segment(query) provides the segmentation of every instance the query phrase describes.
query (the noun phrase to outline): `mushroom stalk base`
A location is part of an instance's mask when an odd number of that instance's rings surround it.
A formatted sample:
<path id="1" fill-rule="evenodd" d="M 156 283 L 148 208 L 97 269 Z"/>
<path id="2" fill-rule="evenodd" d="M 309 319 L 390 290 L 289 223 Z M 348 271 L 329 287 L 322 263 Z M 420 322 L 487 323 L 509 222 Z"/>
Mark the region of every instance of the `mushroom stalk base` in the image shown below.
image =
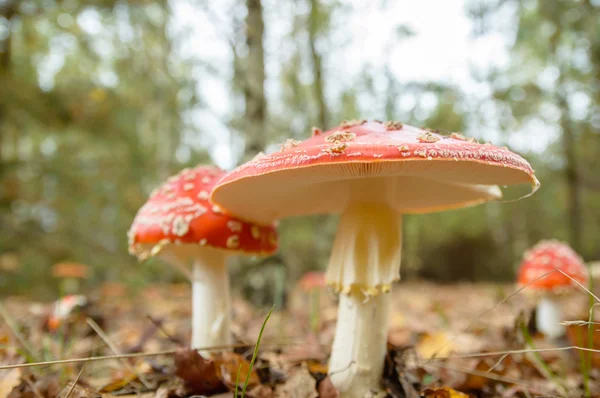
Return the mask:
<path id="1" fill-rule="evenodd" d="M 375 396 L 382 391 L 380 386 L 386 352 L 389 312 L 391 297 L 391 293 L 383 293 L 374 297 L 366 298 L 359 295 L 341 295 L 340 297 L 336 330 L 329 367 L 330 377 L 332 382 L 340 392 L 340 396 L 346 398 L 362 398 L 368 396 Z"/>
<path id="2" fill-rule="evenodd" d="M 537 306 L 536 321 L 536 328 L 547 337 L 552 339 L 561 337 L 565 332 L 565 327 L 559 323 L 562 322 L 559 304 L 554 298 L 544 297 L 539 302 Z"/>
<path id="3" fill-rule="evenodd" d="M 215 250 L 208 252 L 204 252 L 194 259 L 192 275 L 192 348 L 196 348 L 231 344 L 230 321 L 230 311 L 229 280 L 225 254 Z M 202 355 L 209 354 L 201 351 Z"/>
<path id="4" fill-rule="evenodd" d="M 331 380 L 343 398 L 358 398 L 378 396 L 382 391 L 380 384 L 385 360 L 392 283 L 399 278 L 401 246 L 401 215 L 394 210 L 382 204 L 368 203 L 357 203 L 350 206 L 341 217 L 326 276 L 328 283 L 341 291 L 336 330 L 329 366 Z"/>

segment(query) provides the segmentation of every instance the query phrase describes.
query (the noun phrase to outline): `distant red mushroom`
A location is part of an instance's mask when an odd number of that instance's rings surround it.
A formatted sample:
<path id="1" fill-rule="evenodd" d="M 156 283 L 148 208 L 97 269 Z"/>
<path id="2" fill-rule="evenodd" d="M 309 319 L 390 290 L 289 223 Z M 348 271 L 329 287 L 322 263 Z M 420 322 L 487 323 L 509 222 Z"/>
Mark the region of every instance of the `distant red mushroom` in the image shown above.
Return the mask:
<path id="1" fill-rule="evenodd" d="M 54 302 L 48 315 L 44 320 L 43 328 L 51 333 L 55 333 L 59 331 L 65 336 L 70 334 L 76 329 L 84 329 L 89 333 L 95 333 L 87 325 L 87 319 L 90 318 L 102 327 L 104 327 L 105 321 L 103 314 L 101 314 L 93 301 L 82 295 L 67 295 Z"/>
<path id="2" fill-rule="evenodd" d="M 319 328 L 320 297 L 320 290 L 326 286 L 325 273 L 323 272 L 309 271 L 304 274 L 300 280 L 299 284 L 302 290 L 310 295 L 310 323 L 311 329 L 314 333 L 318 332 Z"/>
<path id="3" fill-rule="evenodd" d="M 46 325 L 49 331 L 53 332 L 57 330 L 65 319 L 77 309 L 82 308 L 88 305 L 88 299 L 82 295 L 68 295 L 54 302 L 52 310 L 47 319 Z"/>
<path id="4" fill-rule="evenodd" d="M 90 277 L 89 267 L 85 264 L 73 262 L 60 262 L 53 265 L 51 271 L 53 277 L 61 279 L 60 288 L 62 294 L 74 294 L 78 292 L 82 281 Z"/>
<path id="5" fill-rule="evenodd" d="M 518 274 L 518 284 L 539 293 L 542 297 L 536 308 L 536 329 L 550 338 L 556 338 L 562 336 L 565 330 L 561 323 L 560 307 L 556 301 L 557 294 L 565 293 L 577 288 L 576 281 L 584 285 L 588 283 L 588 274 L 586 266 L 580 256 L 566 244 L 555 240 L 541 241 L 525 253 Z"/>
<path id="6" fill-rule="evenodd" d="M 321 288 L 326 286 L 325 277 L 325 273 L 323 272 L 310 271 L 305 273 L 302 277 L 299 282 L 300 287 L 305 291 L 311 291 L 312 289 Z"/>
<path id="7" fill-rule="evenodd" d="M 138 212 L 128 234 L 130 252 L 142 260 L 157 255 L 183 271 L 192 282 L 192 348 L 227 344 L 231 343 L 230 328 L 230 291 L 226 259 L 230 254 L 267 255 L 277 250 L 277 234 L 275 228 L 268 223 L 261 225 L 243 221 L 208 201 L 213 185 L 226 173 L 217 167 L 209 166 L 199 166 L 193 169 L 186 169 L 171 178 L 151 195 L 148 201 Z M 193 270 L 189 272 L 188 265 L 193 262 Z"/>

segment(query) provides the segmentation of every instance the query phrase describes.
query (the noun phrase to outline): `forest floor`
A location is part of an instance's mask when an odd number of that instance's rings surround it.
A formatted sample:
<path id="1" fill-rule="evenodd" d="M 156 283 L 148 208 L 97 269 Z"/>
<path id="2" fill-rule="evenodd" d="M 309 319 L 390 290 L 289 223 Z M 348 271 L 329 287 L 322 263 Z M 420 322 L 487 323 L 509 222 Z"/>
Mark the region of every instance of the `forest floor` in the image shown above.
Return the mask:
<path id="1" fill-rule="evenodd" d="M 311 310 L 311 295 L 298 289 L 290 294 L 285 311 L 275 311 L 266 324 L 254 370 L 249 371 L 253 351 L 269 309 L 256 309 L 240 298 L 233 301 L 233 331 L 238 342 L 233 353 L 215 351 L 209 361 L 188 350 L 191 292 L 186 284 L 148 287 L 135 297 L 130 297 L 120 285 L 106 285 L 89 295 L 90 304 L 85 310 L 72 315 L 53 333 L 46 330 L 45 322 L 53 304 L 32 302 L 24 297 L 8 297 L 0 309 L 0 365 L 104 356 L 142 352 L 160 354 L 121 359 L 109 359 L 0 370 L 0 397 L 20 398 L 141 396 L 148 397 L 216 396 L 234 397 L 237 374 L 241 365 L 240 387 L 250 375 L 247 396 L 260 398 L 275 397 L 335 397 L 336 393 L 327 376 L 327 359 L 334 334 L 337 308 L 334 296 L 325 290 L 320 292 L 319 311 Z M 400 283 L 395 287 L 389 337 L 389 348 L 383 384 L 390 397 L 575 396 L 600 396 L 600 354 L 566 347 L 588 347 L 588 326 L 569 325 L 566 338 L 551 342 L 526 327 L 536 299 L 510 285 L 476 284 L 438 285 L 424 282 Z M 565 320 L 589 320 L 589 296 L 582 291 L 562 299 Z M 593 349 L 600 349 L 600 333 L 593 329 Z"/>

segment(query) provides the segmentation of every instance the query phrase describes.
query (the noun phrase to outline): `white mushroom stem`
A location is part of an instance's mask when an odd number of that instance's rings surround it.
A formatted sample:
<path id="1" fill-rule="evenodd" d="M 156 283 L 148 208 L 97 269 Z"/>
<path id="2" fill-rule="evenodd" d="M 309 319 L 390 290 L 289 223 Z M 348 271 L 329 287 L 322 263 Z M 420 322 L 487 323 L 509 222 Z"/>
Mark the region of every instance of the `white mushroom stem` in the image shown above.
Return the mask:
<path id="1" fill-rule="evenodd" d="M 382 392 L 380 384 L 385 360 L 392 283 L 399 278 L 401 246 L 401 216 L 394 210 L 382 204 L 361 203 L 351 205 L 341 217 L 326 276 L 328 283 L 341 290 L 336 331 L 329 366 L 331 381 L 339 391 L 341 397 L 358 398 Z"/>
<path id="2" fill-rule="evenodd" d="M 340 297 L 336 330 L 329 367 L 330 377 L 333 383 L 339 390 L 342 397 L 363 397 L 381 390 L 380 384 L 383 371 L 388 329 L 388 319 L 391 293 L 383 293 L 369 298 L 362 297 L 358 294 L 347 295 L 343 294 Z"/>
<path id="3" fill-rule="evenodd" d="M 224 345 L 231 344 L 230 319 L 230 291 L 228 271 L 226 264 L 226 254 L 217 250 L 204 250 L 194 259 L 192 275 L 192 348 Z"/>
<path id="4" fill-rule="evenodd" d="M 536 329 L 549 338 L 552 339 L 561 337 L 565 332 L 565 327 L 559 323 L 562 321 L 560 307 L 555 298 L 546 296 L 541 299 L 537 305 L 536 322 Z"/>
<path id="5" fill-rule="evenodd" d="M 226 263 L 227 253 L 221 250 L 193 245 L 180 245 L 161 252 L 161 256 L 188 277 L 192 285 L 192 329 L 191 348 L 198 348 L 212 346 L 219 346 L 231 344 L 232 340 L 230 328 L 230 315 L 231 311 L 229 277 Z M 189 260 L 193 261 L 192 272 L 189 272 Z M 199 352 L 203 355 L 208 355 L 208 352 Z"/>

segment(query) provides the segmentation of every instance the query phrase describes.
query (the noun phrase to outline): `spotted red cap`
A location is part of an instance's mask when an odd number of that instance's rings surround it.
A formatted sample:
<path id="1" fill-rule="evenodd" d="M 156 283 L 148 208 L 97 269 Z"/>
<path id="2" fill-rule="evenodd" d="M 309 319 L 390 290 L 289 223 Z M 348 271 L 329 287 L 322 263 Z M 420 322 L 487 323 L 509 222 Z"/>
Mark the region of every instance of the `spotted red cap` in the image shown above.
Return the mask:
<path id="1" fill-rule="evenodd" d="M 581 284 L 586 285 L 588 280 L 588 275 L 586 266 L 580 256 L 566 244 L 562 242 L 554 240 L 549 240 L 540 242 L 525 253 L 518 274 L 518 284 L 522 286 L 532 283 L 527 288 L 550 291 L 557 289 L 576 287 L 576 284 L 568 277 L 560 272 L 553 272 L 540 279 L 541 276 L 556 269 L 560 270 Z"/>
<path id="2" fill-rule="evenodd" d="M 209 195 L 215 183 L 226 173 L 215 166 L 199 166 L 193 169 L 184 169 L 178 174 L 169 178 L 167 182 L 153 192 L 145 205 L 140 208 L 128 233 L 130 253 L 143 259 L 153 255 L 169 244 L 191 244 L 251 254 L 270 254 L 277 250 L 277 232 L 273 225 L 265 226 L 246 222 L 228 213 L 219 207 L 209 202 Z"/>
<path id="3" fill-rule="evenodd" d="M 362 200 L 377 203 L 384 203 L 401 213 L 425 213 L 467 206 L 501 198 L 502 194 L 498 186 L 529 183 L 537 188 L 538 183 L 528 162 L 507 149 L 480 143 L 456 133 L 444 135 L 425 129 L 420 129 L 397 122 L 380 122 L 350 121 L 326 132 L 314 128 L 312 137 L 304 141 L 289 140 L 283 144 L 280 152 L 259 156 L 229 173 L 220 181 L 213 191 L 211 199 L 247 219 L 263 223 L 289 216 L 342 212 L 352 200 Z"/>

